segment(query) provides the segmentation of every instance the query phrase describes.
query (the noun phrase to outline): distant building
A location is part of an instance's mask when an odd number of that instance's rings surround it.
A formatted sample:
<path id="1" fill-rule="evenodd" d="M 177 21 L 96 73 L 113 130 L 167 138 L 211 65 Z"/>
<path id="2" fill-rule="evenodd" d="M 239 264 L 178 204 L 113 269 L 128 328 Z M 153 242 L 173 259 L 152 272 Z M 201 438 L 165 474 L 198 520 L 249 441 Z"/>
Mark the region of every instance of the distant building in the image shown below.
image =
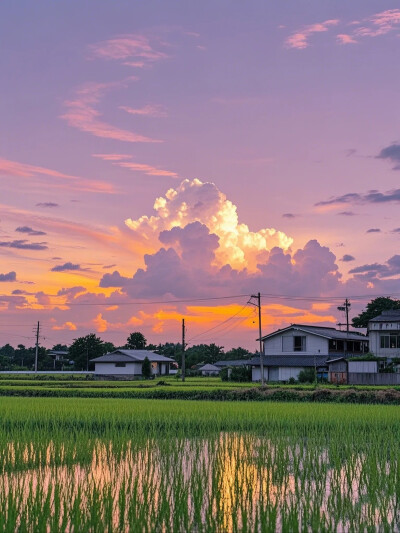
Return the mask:
<path id="1" fill-rule="evenodd" d="M 207 364 L 197 369 L 200 373 L 201 371 L 202 376 L 218 376 L 221 370 L 221 368 L 212 364 Z"/>
<path id="2" fill-rule="evenodd" d="M 400 310 L 389 310 L 387 311 L 383 311 L 382 314 L 377 317 L 370 320 L 368 324 L 368 334 L 370 341 L 370 350 L 376 357 L 385 357 L 390 359 L 395 358 L 400 358 Z"/>
<path id="3" fill-rule="evenodd" d="M 157 376 L 169 375 L 172 366 L 174 369 L 175 360 L 155 353 L 151 351 L 143 350 L 130 350 L 120 349 L 91 360 L 95 365 L 95 376 L 120 379 L 137 379 L 142 377 L 142 366 L 146 356 L 151 363 L 152 375 Z"/>
<path id="4" fill-rule="evenodd" d="M 328 359 L 344 357 L 352 357 L 368 353 L 368 338 L 357 332 L 347 332 L 328 327 L 324 327 L 296 324 L 279 330 L 262 337 L 264 355 L 263 353 L 264 380 L 272 382 L 284 382 L 292 378 L 297 380 L 300 372 L 307 368 L 315 368 L 319 377 L 328 378 Z M 261 361 L 259 356 L 252 360 L 252 381 L 261 381 Z"/>

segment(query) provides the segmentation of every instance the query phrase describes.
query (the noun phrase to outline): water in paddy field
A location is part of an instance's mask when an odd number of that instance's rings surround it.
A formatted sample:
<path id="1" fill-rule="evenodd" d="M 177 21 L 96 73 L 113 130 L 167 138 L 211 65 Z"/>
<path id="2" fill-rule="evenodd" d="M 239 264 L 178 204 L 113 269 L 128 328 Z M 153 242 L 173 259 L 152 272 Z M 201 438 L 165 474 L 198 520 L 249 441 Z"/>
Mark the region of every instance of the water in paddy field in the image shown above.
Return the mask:
<path id="1" fill-rule="evenodd" d="M 3 468 L 0 478 L 0 531 L 178 531 L 357 531 L 381 529 L 398 530 L 400 515 L 398 501 L 400 482 L 398 458 L 385 453 L 369 453 L 361 448 L 350 453 L 337 445 L 331 449 L 311 442 L 240 433 L 222 433 L 208 438 L 142 438 L 115 442 L 111 440 L 89 440 L 84 443 L 33 443 L 10 442 L 0 450 Z"/>

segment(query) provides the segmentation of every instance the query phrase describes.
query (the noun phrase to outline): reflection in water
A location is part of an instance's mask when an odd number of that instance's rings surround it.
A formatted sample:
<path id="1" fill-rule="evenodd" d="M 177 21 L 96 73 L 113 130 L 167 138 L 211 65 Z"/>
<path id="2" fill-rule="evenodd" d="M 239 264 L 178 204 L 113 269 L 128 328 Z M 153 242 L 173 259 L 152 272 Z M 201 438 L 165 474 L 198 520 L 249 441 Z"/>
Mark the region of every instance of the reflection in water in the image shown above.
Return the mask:
<path id="1" fill-rule="evenodd" d="M 222 433 L 216 437 L 132 440 L 115 445 L 112 441 L 99 440 L 88 442 L 87 461 L 78 461 L 74 445 L 49 443 L 36 450 L 33 444 L 11 442 L 1 450 L 3 470 L 0 476 L 0 529 L 18 530 L 22 525 L 30 524 L 27 531 L 81 531 L 83 523 L 87 531 L 230 531 L 319 530 L 344 531 L 386 525 L 394 530 L 399 521 L 397 462 L 393 459 L 379 463 L 376 458 L 361 452 L 343 457 L 340 451 L 283 438 L 271 440 L 248 434 Z"/>

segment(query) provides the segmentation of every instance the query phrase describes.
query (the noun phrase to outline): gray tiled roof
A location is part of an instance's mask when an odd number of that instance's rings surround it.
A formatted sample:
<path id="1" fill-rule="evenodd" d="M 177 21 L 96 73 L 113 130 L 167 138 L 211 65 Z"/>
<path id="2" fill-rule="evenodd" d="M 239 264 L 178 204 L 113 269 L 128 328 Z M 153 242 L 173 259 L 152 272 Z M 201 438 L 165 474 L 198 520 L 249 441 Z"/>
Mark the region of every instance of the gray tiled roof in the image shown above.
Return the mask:
<path id="1" fill-rule="evenodd" d="M 111 362 L 143 362 L 146 357 L 152 362 L 174 362 L 174 360 L 170 358 L 164 356 L 147 350 L 138 350 L 120 349 L 110 353 L 97 358 L 91 359 L 92 362 L 105 362 L 103 363 Z"/>
<path id="2" fill-rule="evenodd" d="M 315 357 L 312 355 L 304 355 L 302 356 L 263 356 L 263 362 L 264 366 L 269 367 L 303 367 L 326 366 L 326 362 L 330 357 L 327 355 L 316 355 Z M 260 357 L 256 357 L 251 360 L 252 366 L 260 366 Z"/>
<path id="3" fill-rule="evenodd" d="M 244 359 L 240 360 L 222 360 L 215 362 L 215 366 L 221 367 L 232 366 L 244 366 L 249 365 L 251 360 L 249 359 L 246 360 Z"/>
<path id="4" fill-rule="evenodd" d="M 212 364 L 207 364 L 197 369 L 200 371 L 207 371 L 218 372 L 222 369 Z"/>
<path id="5" fill-rule="evenodd" d="M 381 322 L 396 321 L 400 321 L 400 310 L 389 310 L 387 311 L 383 311 L 381 315 L 370 320 L 370 322 Z"/>
<path id="6" fill-rule="evenodd" d="M 304 325 L 298 324 L 294 324 L 288 327 L 278 330 L 271 333 L 262 337 L 262 340 L 265 340 L 275 335 L 280 334 L 284 332 L 292 329 L 305 332 L 330 339 L 345 340 L 358 340 L 356 341 L 368 340 L 368 338 L 360 333 L 356 332 L 351 332 L 341 331 L 334 328 L 314 326 Z"/>

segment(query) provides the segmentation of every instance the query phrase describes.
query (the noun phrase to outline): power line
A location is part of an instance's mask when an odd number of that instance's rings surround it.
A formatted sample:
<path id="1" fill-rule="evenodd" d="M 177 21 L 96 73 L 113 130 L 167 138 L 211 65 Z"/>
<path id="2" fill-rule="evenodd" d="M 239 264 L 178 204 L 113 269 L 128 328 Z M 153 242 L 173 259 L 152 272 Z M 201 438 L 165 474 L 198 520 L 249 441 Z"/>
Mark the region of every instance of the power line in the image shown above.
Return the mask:
<path id="1" fill-rule="evenodd" d="M 247 307 L 248 303 L 246 303 L 241 309 L 231 316 L 226 319 L 215 326 L 206 330 L 203 332 L 196 335 L 192 337 L 188 340 L 188 343 L 197 338 L 213 330 L 218 328 L 222 325 L 231 320 L 239 314 Z"/>

